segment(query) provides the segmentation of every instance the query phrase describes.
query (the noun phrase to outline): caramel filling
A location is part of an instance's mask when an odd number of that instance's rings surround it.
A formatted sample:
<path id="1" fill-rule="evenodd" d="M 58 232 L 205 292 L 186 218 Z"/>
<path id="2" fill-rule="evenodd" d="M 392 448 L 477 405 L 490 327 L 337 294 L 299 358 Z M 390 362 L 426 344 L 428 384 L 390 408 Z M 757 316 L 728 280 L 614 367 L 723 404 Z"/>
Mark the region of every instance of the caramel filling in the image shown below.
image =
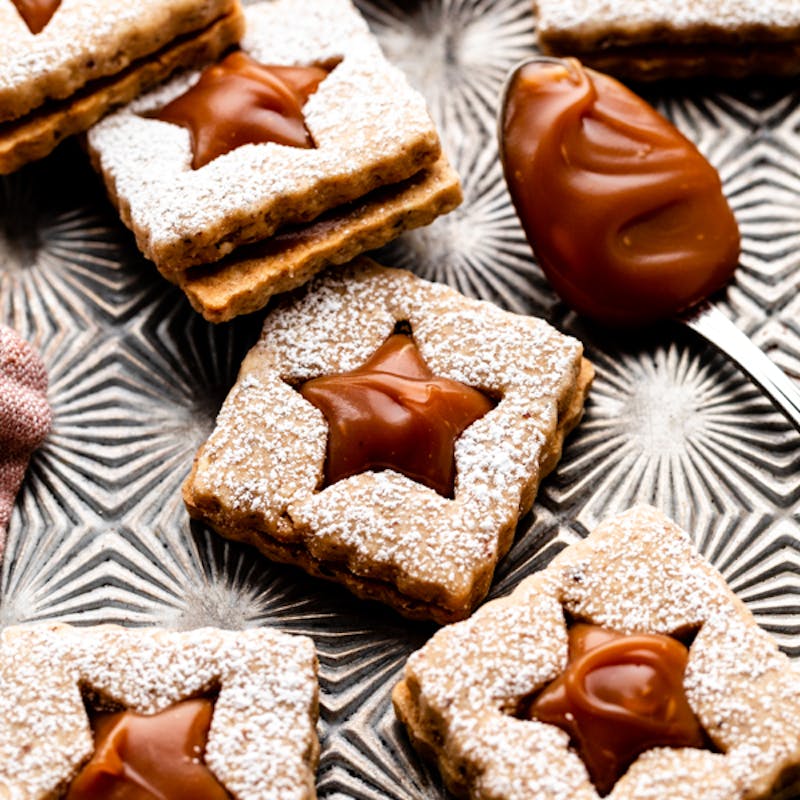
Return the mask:
<path id="1" fill-rule="evenodd" d="M 150 116 L 187 128 L 191 136 L 193 155 L 192 168 L 198 169 L 214 159 L 243 145 L 271 142 L 301 148 L 314 148 L 314 142 L 305 124 L 302 108 L 329 72 L 319 67 L 264 66 L 242 52 L 233 52 L 220 62 L 205 69 L 197 83 L 184 93 Z"/>
<path id="2" fill-rule="evenodd" d="M 94 714 L 92 720 L 95 738 L 95 754 L 73 781 L 66 796 L 66 800 L 175 800 L 180 797 L 195 800 L 230 800 L 230 796 L 204 764 L 203 757 L 214 705 L 209 699 L 194 699 L 178 703 L 155 715 L 140 715 L 129 711 Z"/>
<path id="3" fill-rule="evenodd" d="M 464 429 L 493 408 L 493 402 L 479 391 L 447 378 L 435 377 L 423 359 L 413 339 L 406 334 L 393 334 L 364 365 L 347 374 L 315 378 L 300 386 L 301 394 L 323 412 L 328 422 L 329 430 L 325 475 L 327 485 L 368 470 L 392 469 L 431 488 L 446 497 L 453 497 L 455 474 L 454 444 Z"/>
<path id="4" fill-rule="evenodd" d="M 572 58 L 562 63 L 532 63 L 519 70 L 509 88 L 502 129 L 505 172 L 511 195 L 528 238 L 545 273 L 558 293 L 579 312 L 609 324 L 639 324 L 665 318 L 696 303 L 728 281 L 738 263 L 740 240 L 737 224 L 722 192 L 719 176 L 693 145 L 647 103 L 613 79 L 583 67 Z"/>
<path id="5" fill-rule="evenodd" d="M 566 731 L 583 759 L 592 780 L 601 794 L 607 794 L 639 754 L 654 747 L 707 747 L 707 739 L 688 702 L 682 685 L 689 650 L 679 641 L 664 635 L 625 635 L 596 626 L 582 623 L 571 627 L 569 633 L 569 661 L 564 673 L 535 697 L 528 710 L 527 717 L 556 725 Z"/>
<path id="6" fill-rule="evenodd" d="M 60 5 L 61 0 L 12 0 L 12 2 L 25 22 L 32 34 L 37 34 L 41 32 L 48 23 Z"/>

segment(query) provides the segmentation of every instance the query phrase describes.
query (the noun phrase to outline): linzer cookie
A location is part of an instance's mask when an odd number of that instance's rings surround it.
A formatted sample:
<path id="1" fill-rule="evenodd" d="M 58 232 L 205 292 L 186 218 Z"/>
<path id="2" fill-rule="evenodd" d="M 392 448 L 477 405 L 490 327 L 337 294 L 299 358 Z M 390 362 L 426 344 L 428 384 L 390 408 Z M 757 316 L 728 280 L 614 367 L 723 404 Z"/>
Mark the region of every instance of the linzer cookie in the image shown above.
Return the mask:
<path id="1" fill-rule="evenodd" d="M 226 631 L 208 628 L 191 631 L 132 630 L 111 626 L 79 628 L 56 624 L 6 628 L 0 634 L 0 796 L 25 800 L 107 800 L 111 797 L 188 797 L 199 800 L 313 800 L 319 746 L 315 729 L 318 710 L 317 663 L 312 640 L 265 629 Z"/>
<path id="2" fill-rule="evenodd" d="M 393 690 L 394 708 L 420 752 L 438 763 L 447 784 L 456 795 L 481 800 L 573 800 L 656 798 L 751 799 L 770 797 L 795 779 L 800 761 L 800 677 L 719 574 L 695 549 L 687 534 L 654 508 L 641 506 L 603 522 L 587 539 L 564 550 L 546 569 L 524 580 L 511 595 L 486 604 L 470 620 L 443 629 L 408 660 L 403 679 Z"/>
<path id="3" fill-rule="evenodd" d="M 198 65 L 216 58 L 241 37 L 243 20 L 238 0 L 139 0 L 124 7 L 107 0 L 0 0 L 0 173 L 9 173 L 27 162 L 47 155 L 63 138 L 91 127 L 111 107 L 125 104 L 178 69 Z"/>
<path id="4" fill-rule="evenodd" d="M 466 617 L 487 592 L 497 562 L 511 544 L 518 518 L 531 507 L 540 481 L 557 464 L 565 435 L 579 422 L 592 373 L 579 342 L 558 333 L 542 320 L 510 314 L 487 303 L 467 299 L 453 290 L 362 259 L 318 279 L 285 300 L 266 318 L 261 338 L 248 355 L 208 442 L 199 450 L 183 493 L 190 514 L 211 524 L 222 536 L 251 543 L 272 559 L 301 566 L 311 574 L 341 582 L 358 596 L 385 601 L 407 616 L 447 621 Z"/>
<path id="5" fill-rule="evenodd" d="M 272 0 L 247 7 L 242 50 L 200 73 L 183 76 L 141 98 L 96 126 L 87 137 L 92 158 L 125 222 L 135 233 L 138 245 L 168 279 L 186 287 L 194 305 L 211 319 L 224 319 L 264 304 L 272 293 L 296 286 L 327 263 L 341 263 L 370 247 L 381 245 L 408 227 L 426 223 L 461 202 L 458 180 L 441 155 L 440 143 L 422 97 L 410 88 L 404 76 L 384 59 L 377 42 L 349 0 L 325 0 L 312 4 L 297 0 Z M 238 249 L 255 242 L 267 249 L 263 255 Z M 214 282 L 215 297 L 208 299 L 209 280 Z"/>
<path id="6" fill-rule="evenodd" d="M 654 0 L 640 0 L 632 4 L 626 0 L 610 0 L 599 4 L 590 0 L 537 0 L 539 45 L 546 54 L 575 56 L 589 66 L 624 77 L 642 80 L 710 75 L 735 78 L 753 74 L 765 74 L 788 77 L 800 74 L 800 7 L 795 0 L 697 0 L 693 2 L 665 3 Z"/>

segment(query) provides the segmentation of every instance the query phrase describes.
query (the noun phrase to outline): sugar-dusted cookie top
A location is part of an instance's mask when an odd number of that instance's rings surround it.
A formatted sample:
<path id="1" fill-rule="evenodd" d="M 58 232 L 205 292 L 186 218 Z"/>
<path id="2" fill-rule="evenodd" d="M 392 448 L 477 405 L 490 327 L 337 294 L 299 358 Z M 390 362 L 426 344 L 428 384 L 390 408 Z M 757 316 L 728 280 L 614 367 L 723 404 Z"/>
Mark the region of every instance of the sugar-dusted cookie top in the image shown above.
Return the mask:
<path id="1" fill-rule="evenodd" d="M 235 800 L 307 800 L 316 797 L 314 777 L 318 748 L 315 726 L 317 709 L 316 655 L 310 639 L 264 629 L 226 631 L 207 628 L 183 632 L 148 629 L 133 630 L 109 626 L 78 628 L 62 625 L 40 625 L 7 628 L 0 632 L 0 796 L 31 800 L 45 800 L 66 787 L 93 752 L 92 733 L 83 699 L 90 696 L 141 714 L 156 714 L 183 700 L 212 692 L 216 695 L 204 761 Z"/>
<path id="2" fill-rule="evenodd" d="M 366 24 L 348 0 L 267 0 L 246 8 L 247 26 L 241 49 L 259 63 L 274 66 L 325 66 L 332 69 L 303 106 L 304 121 L 316 147 L 305 149 L 270 142 L 243 145 L 194 170 L 188 129 L 148 116 L 183 93 L 200 78 L 198 73 L 178 78 L 102 121 L 89 134 L 90 151 L 125 222 L 135 232 L 140 249 L 165 272 L 178 272 L 192 265 L 215 262 L 241 244 L 266 238 L 284 224 L 306 222 L 325 211 L 362 196 L 376 187 L 404 180 L 435 161 L 440 151 L 439 140 L 421 96 L 410 88 L 404 76 L 386 61 Z"/>
<path id="3" fill-rule="evenodd" d="M 688 702 L 710 741 L 709 747 L 654 747 L 639 755 L 607 796 L 616 800 L 639 798 L 702 798 L 708 800 L 764 797 L 800 763 L 800 676 L 715 569 L 694 548 L 687 534 L 654 508 L 637 507 L 602 523 L 587 539 L 564 550 L 547 569 L 524 580 L 512 594 L 483 606 L 470 620 L 443 629 L 408 660 L 404 678 L 394 691 L 395 707 L 420 750 L 436 758 L 452 790 L 476 800 L 574 800 L 596 800 L 599 796 L 566 733 L 554 725 L 519 716 L 520 708 L 563 673 L 567 660 L 568 621 L 588 622 L 617 632 L 682 636 L 691 640 L 683 685 Z"/>
<path id="4" fill-rule="evenodd" d="M 638 41 L 647 36 L 661 36 L 679 34 L 683 43 L 720 38 L 733 38 L 746 32 L 760 32 L 760 38 L 793 39 L 800 35 L 800 8 L 795 0 L 771 0 L 767 3 L 756 0 L 677 0 L 668 4 L 657 0 L 639 0 L 633 3 L 627 0 L 537 0 L 539 15 L 539 31 L 568 30 L 587 39 L 596 39 L 613 31 L 613 42 Z"/>
<path id="5" fill-rule="evenodd" d="M 468 299 L 447 286 L 428 283 L 405 271 L 385 269 L 364 258 L 341 270 L 318 279 L 267 316 L 261 338 L 245 359 L 238 380 L 220 412 L 214 432 L 199 453 L 183 494 L 191 513 L 210 522 L 221 534 L 253 542 L 272 557 L 299 563 L 314 574 L 336 578 L 358 594 L 381 599 L 409 615 L 449 620 L 467 615 L 487 591 L 496 563 L 509 548 L 519 515 L 530 508 L 541 478 L 556 465 L 564 436 L 579 421 L 591 374 L 579 342 L 556 331 L 543 320 L 508 313 L 488 303 Z M 452 498 L 391 469 L 366 471 L 325 486 L 323 479 L 328 428 L 324 415 L 295 388 L 313 378 L 350 372 L 372 357 L 400 323 L 408 326 L 425 364 L 435 376 L 465 384 L 497 400 L 494 407 L 466 428 L 455 442 L 456 485 Z"/>
<path id="6" fill-rule="evenodd" d="M 180 36 L 199 31 L 237 7 L 237 0 L 137 0 L 131 3 L 120 3 L 113 0 L 63 0 L 43 29 L 34 35 L 11 0 L 0 0 L 0 121 L 21 117 L 48 100 L 64 98 L 91 81 L 118 73 L 139 60 L 151 56 Z"/>

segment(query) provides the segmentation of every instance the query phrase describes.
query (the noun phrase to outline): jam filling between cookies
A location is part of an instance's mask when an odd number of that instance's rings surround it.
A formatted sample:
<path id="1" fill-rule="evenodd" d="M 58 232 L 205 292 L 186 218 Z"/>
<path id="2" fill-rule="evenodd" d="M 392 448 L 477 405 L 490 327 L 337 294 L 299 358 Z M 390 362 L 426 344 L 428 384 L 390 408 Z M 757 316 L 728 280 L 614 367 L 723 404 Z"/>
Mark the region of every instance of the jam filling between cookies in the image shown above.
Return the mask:
<path id="1" fill-rule="evenodd" d="M 502 124 L 502 151 L 508 187 L 529 241 L 554 288 L 575 310 L 610 325 L 641 324 L 664 318 L 693 305 L 727 283 L 739 262 L 740 238 L 737 224 L 722 190 L 719 175 L 690 141 L 648 104 L 612 78 L 584 67 L 573 58 L 558 62 L 531 62 L 516 72 L 507 92 Z"/>
<path id="2" fill-rule="evenodd" d="M 638 755 L 654 747 L 710 748 L 710 743 L 687 700 L 683 682 L 689 651 L 685 645 L 670 636 L 655 634 L 627 635 L 586 623 L 576 623 L 569 628 L 569 656 L 566 671 L 533 698 L 521 716 L 556 725 L 566 731 L 583 760 L 598 791 L 603 795 L 608 793 Z"/>
<path id="3" fill-rule="evenodd" d="M 429 487 L 446 497 L 453 497 L 456 470 L 454 452 L 455 441 L 466 428 L 494 407 L 494 402 L 480 391 L 450 379 L 435 376 L 425 362 L 411 335 L 394 332 L 365 364 L 349 373 L 312 379 L 300 386 L 301 394 L 323 412 L 328 423 L 329 431 L 325 475 L 326 485 L 369 470 L 391 469 Z"/>
<path id="4" fill-rule="evenodd" d="M 192 168 L 198 169 L 220 156 L 246 144 L 273 143 L 300 148 L 315 148 L 315 143 L 306 125 L 302 109 L 308 99 L 328 75 L 330 70 L 316 66 L 271 66 L 261 64 L 242 52 L 238 51 L 229 55 L 219 63 L 204 69 L 197 83 L 186 92 L 149 116 L 187 128 L 190 132 L 193 155 Z"/>
<path id="5" fill-rule="evenodd" d="M 32 34 L 38 34 L 45 28 L 60 5 L 62 0 L 11 0 Z"/>
<path id="6" fill-rule="evenodd" d="M 91 759 L 73 780 L 66 795 L 66 800 L 173 800 L 190 797 L 194 800 L 230 800 L 229 794 L 204 764 L 203 760 L 214 704 L 209 698 L 197 698 L 176 703 L 158 714 L 143 715 L 128 711 L 90 713 L 95 740 L 95 752 Z"/>

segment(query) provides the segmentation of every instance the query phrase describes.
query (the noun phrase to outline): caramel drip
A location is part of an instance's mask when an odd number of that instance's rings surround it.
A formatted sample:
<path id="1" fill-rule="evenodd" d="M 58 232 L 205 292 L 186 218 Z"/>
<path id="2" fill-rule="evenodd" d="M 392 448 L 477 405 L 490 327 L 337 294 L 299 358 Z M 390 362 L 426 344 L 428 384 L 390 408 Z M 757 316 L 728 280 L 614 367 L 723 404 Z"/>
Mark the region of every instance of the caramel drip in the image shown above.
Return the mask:
<path id="1" fill-rule="evenodd" d="M 319 67 L 268 66 L 260 64 L 242 52 L 234 52 L 217 64 L 206 68 L 195 86 L 150 116 L 187 128 L 191 135 L 193 155 L 192 168 L 198 169 L 216 158 L 244 145 L 270 142 L 300 148 L 314 148 L 314 142 L 305 124 L 302 108 L 329 72 Z"/>
<path id="2" fill-rule="evenodd" d="M 392 469 L 449 497 L 453 496 L 455 476 L 454 444 L 456 440 L 467 427 L 490 410 L 494 403 L 479 391 L 447 378 L 435 377 L 423 359 L 413 339 L 405 334 L 393 334 L 365 364 L 347 374 L 317 378 L 307 382 L 300 387 L 301 394 L 322 411 L 328 421 L 329 431 L 325 476 L 327 485 L 368 470 Z"/>
<path id="3" fill-rule="evenodd" d="M 95 754 L 73 781 L 66 796 L 66 800 L 174 800 L 179 797 L 195 800 L 230 800 L 230 796 L 202 761 L 214 705 L 209 699 L 195 699 L 177 703 L 160 713 L 146 716 L 127 711 L 94 714 L 92 720 L 95 737 Z"/>
<path id="4" fill-rule="evenodd" d="M 12 2 L 25 22 L 32 34 L 38 34 L 44 29 L 60 5 L 61 0 L 12 0 Z"/>
<path id="5" fill-rule="evenodd" d="M 706 747 L 706 737 L 687 700 L 683 686 L 683 678 L 688 658 L 688 649 L 672 637 L 652 634 L 625 635 L 587 624 L 576 624 L 569 630 L 569 660 L 565 672 L 534 699 L 527 714 L 530 718 L 557 725 L 568 733 L 584 761 L 595 785 L 601 794 L 606 794 L 639 754 L 654 747 Z"/>
<path id="6" fill-rule="evenodd" d="M 541 265 L 557 292 L 579 312 L 609 324 L 640 324 L 667 317 L 694 304 L 727 283 L 738 263 L 740 240 L 737 224 L 722 192 L 719 176 L 693 145 L 647 103 L 613 79 L 583 67 L 572 58 L 562 63 L 530 63 L 518 71 L 509 88 L 502 131 L 505 172 L 510 191 L 529 241 Z"/>

